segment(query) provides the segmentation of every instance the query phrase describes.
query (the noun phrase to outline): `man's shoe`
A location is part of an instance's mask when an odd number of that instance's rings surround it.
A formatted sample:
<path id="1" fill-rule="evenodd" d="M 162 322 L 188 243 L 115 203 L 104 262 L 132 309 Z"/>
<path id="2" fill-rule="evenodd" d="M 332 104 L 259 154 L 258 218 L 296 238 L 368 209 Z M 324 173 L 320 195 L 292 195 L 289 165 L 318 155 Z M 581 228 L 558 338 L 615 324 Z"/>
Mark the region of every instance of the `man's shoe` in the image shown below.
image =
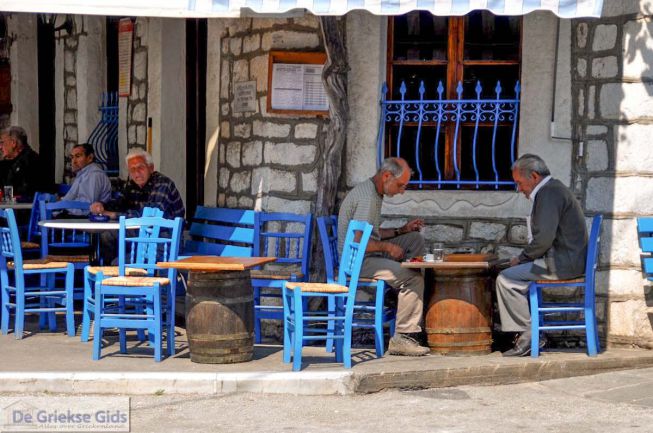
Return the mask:
<path id="1" fill-rule="evenodd" d="M 430 353 L 430 349 L 419 345 L 418 341 L 409 335 L 405 334 L 397 333 L 390 339 L 388 350 L 388 353 L 392 355 L 409 356 L 423 356 Z"/>
<path id="2" fill-rule="evenodd" d="M 517 357 L 528 356 L 531 352 L 531 331 L 529 330 L 521 333 L 515 343 L 514 347 L 507 351 L 502 354 L 505 357 Z"/>

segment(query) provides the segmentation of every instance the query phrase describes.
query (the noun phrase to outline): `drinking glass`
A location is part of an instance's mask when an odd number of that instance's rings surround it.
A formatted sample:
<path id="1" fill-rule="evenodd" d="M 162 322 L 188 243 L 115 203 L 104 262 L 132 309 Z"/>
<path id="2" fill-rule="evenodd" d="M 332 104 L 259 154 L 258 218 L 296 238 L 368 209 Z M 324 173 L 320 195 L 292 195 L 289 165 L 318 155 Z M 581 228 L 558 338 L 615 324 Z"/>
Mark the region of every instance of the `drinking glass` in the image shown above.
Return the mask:
<path id="1" fill-rule="evenodd" d="M 9 203 L 13 203 L 14 198 L 13 195 L 13 186 L 4 186 L 3 192 L 4 194 L 4 198 L 5 202 Z"/>
<path id="2" fill-rule="evenodd" d="M 433 260 L 436 262 L 442 262 L 444 259 L 444 252 L 443 245 L 440 243 L 434 243 L 432 246 L 432 250 Z"/>

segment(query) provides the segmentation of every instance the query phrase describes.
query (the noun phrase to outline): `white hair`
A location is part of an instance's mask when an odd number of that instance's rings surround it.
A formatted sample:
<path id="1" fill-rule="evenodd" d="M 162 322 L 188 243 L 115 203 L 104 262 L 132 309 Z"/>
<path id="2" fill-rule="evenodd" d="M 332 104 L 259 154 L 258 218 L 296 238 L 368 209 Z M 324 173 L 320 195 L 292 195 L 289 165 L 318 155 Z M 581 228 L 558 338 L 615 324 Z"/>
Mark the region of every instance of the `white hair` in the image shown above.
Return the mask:
<path id="1" fill-rule="evenodd" d="M 134 158 L 139 157 L 143 158 L 148 165 L 153 165 L 153 161 L 152 157 L 149 153 L 144 150 L 140 148 L 134 148 L 130 149 L 125 158 L 126 163 L 128 164 L 130 160 Z"/>

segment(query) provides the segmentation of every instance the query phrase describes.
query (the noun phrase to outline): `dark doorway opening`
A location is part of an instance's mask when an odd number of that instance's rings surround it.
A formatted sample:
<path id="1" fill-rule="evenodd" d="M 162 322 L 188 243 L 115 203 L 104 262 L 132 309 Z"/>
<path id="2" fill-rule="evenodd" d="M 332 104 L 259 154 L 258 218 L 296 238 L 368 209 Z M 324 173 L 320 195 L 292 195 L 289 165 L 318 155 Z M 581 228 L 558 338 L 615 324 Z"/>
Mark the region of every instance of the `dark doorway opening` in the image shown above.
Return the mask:
<path id="1" fill-rule="evenodd" d="M 55 156 L 56 137 L 55 106 L 55 40 L 54 27 L 53 23 L 46 22 L 42 19 L 37 19 L 37 32 L 38 103 L 39 123 L 39 135 L 38 139 L 40 160 L 42 165 L 41 184 L 46 185 L 54 185 L 56 154 Z M 37 141 L 35 137 L 28 137 L 33 143 Z"/>
<path id="2" fill-rule="evenodd" d="M 107 92 L 117 92 L 119 84 L 119 65 L 118 58 L 119 54 L 118 43 L 118 27 L 120 19 L 119 17 L 106 17 L 106 52 L 107 60 L 106 64 L 107 68 L 106 74 L 107 80 Z"/>
<path id="3" fill-rule="evenodd" d="M 204 202 L 204 180 L 205 158 L 206 128 L 206 84 L 207 62 L 207 19 L 188 19 L 186 23 L 186 169 L 186 215 L 190 217 L 194 214 L 196 207 Z"/>

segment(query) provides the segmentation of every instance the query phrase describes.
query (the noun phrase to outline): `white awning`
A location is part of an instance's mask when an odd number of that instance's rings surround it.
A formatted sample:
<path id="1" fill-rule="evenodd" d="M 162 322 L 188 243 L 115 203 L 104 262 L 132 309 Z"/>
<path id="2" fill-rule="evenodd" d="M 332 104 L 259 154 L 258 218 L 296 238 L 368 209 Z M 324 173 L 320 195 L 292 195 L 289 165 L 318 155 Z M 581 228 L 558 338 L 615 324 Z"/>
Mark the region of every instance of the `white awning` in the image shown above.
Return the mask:
<path id="1" fill-rule="evenodd" d="M 460 16 L 477 9 L 485 9 L 499 15 L 522 15 L 537 10 L 548 10 L 561 17 L 567 18 L 600 16 L 603 0 L 0 0 L 0 11 L 11 12 L 24 12 L 130 16 L 173 17 L 228 17 L 251 16 L 255 14 L 283 14 L 299 9 L 304 9 L 316 15 L 343 15 L 352 10 L 365 10 L 378 15 L 399 15 L 414 10 L 427 10 L 435 15 L 446 16 Z"/>

